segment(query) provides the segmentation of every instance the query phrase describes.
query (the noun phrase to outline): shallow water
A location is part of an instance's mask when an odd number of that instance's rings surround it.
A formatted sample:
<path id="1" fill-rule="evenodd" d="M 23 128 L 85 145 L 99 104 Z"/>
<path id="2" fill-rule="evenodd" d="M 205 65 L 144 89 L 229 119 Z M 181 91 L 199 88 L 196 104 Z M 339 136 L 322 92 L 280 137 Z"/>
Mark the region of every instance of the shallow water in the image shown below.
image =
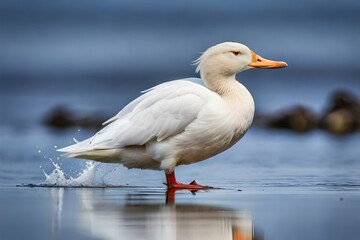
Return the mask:
<path id="1" fill-rule="evenodd" d="M 358 227 L 360 212 L 360 168 L 358 158 L 360 149 L 356 147 L 360 139 L 358 134 L 338 138 L 322 132 L 315 132 L 303 135 L 254 128 L 249 131 L 242 141 L 227 151 L 207 161 L 192 165 L 179 167 L 177 171 L 177 178 L 185 183 L 195 179 L 200 183 L 222 188 L 194 193 L 187 191 L 179 191 L 175 193 L 166 193 L 163 173 L 158 171 L 129 170 L 115 164 L 99 164 L 80 160 L 59 158 L 54 145 L 60 146 L 71 141 L 73 137 L 80 139 L 92 133 L 75 129 L 62 133 L 53 133 L 38 127 L 7 136 L 15 143 L 21 139 L 26 143 L 28 138 L 31 143 L 23 144 L 22 154 L 16 145 L 2 145 L 1 153 L 6 157 L 1 158 L 0 173 L 0 239 L 21 239 L 25 238 L 38 239 L 356 239 L 360 233 Z M 32 185 L 16 187 L 16 184 Z"/>
<path id="2" fill-rule="evenodd" d="M 194 195 L 186 191 L 176 193 L 175 203 L 165 203 L 166 194 L 163 188 L 119 188 L 113 189 L 65 188 L 2 188 L 0 198 L 0 233 L 1 239 L 143 239 L 325 239 L 356 239 L 360 233 L 358 226 L 360 219 L 359 194 L 352 192 L 303 192 L 289 193 L 285 191 L 275 192 L 271 190 L 257 191 L 212 190 L 207 192 L 199 192 Z"/>
<path id="3" fill-rule="evenodd" d="M 253 127 L 242 140 L 229 150 L 208 160 L 188 166 L 178 166 L 177 171 L 177 177 L 184 182 L 189 182 L 195 179 L 199 182 L 218 187 L 230 189 L 255 188 L 275 188 L 323 190 L 359 190 L 360 184 L 360 163 L 358 158 L 360 150 L 357 146 L 360 140 L 360 134 L 337 137 L 318 131 L 302 135 L 286 132 L 260 129 Z M 51 186 L 55 184 L 62 186 L 134 186 L 161 187 L 164 180 L 164 175 L 161 171 L 139 170 L 135 169 L 129 170 L 117 164 L 101 164 L 83 160 L 62 158 L 56 150 L 56 146 L 63 146 L 73 142 L 72 138 L 83 139 L 93 133 L 89 131 L 78 131 L 74 129 L 62 133 L 52 132 L 40 127 L 19 132 L 9 132 L 0 138 L 0 151 L 2 155 L 0 169 L 0 184 L 6 186 L 13 186 L 17 184 L 38 184 L 45 183 Z M 21 148 L 16 144 L 22 142 Z M 46 179 L 46 174 L 51 176 Z"/>

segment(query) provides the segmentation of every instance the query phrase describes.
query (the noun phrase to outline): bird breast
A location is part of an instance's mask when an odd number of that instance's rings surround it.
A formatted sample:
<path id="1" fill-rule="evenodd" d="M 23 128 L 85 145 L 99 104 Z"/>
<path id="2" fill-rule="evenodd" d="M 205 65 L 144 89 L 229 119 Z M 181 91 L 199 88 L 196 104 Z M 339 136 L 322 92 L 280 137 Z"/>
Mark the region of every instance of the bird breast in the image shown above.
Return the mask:
<path id="1" fill-rule="evenodd" d="M 246 133 L 252 122 L 254 114 L 254 104 L 252 96 L 244 86 L 239 83 L 234 87 L 234 91 L 217 99 L 212 99 L 199 114 L 198 118 L 184 130 L 184 132 L 170 140 L 174 151 L 177 155 L 178 160 L 177 165 L 184 164 L 188 164 L 203 160 L 213 156 L 227 149 L 236 143 Z"/>

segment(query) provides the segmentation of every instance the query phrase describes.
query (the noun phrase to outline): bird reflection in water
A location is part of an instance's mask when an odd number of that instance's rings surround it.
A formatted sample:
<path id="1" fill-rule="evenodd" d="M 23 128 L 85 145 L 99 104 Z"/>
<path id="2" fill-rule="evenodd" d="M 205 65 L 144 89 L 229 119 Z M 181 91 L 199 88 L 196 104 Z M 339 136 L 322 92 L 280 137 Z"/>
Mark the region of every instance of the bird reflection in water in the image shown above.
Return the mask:
<path id="1" fill-rule="evenodd" d="M 175 191 L 171 190 L 166 193 L 168 203 L 159 203 L 158 194 L 146 192 L 135 192 L 127 193 L 124 201 L 113 198 L 113 194 L 110 200 L 106 191 L 100 192 L 101 196 L 98 196 L 99 192 L 87 191 L 79 191 L 81 203 L 80 217 L 81 225 L 96 238 L 105 239 L 172 239 L 183 240 L 197 239 L 215 240 L 230 239 L 236 240 L 263 239 L 260 237 L 255 236 L 251 214 L 246 211 L 237 211 L 217 206 L 198 204 L 175 204 Z"/>

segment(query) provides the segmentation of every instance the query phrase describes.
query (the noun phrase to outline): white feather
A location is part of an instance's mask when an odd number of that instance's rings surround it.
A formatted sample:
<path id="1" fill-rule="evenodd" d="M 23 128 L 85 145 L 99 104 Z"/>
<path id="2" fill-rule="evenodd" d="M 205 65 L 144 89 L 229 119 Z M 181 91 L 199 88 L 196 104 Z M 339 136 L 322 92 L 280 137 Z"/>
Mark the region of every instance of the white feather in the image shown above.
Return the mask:
<path id="1" fill-rule="evenodd" d="M 198 68 L 203 79 L 191 78 L 166 82 L 144 91 L 142 95 L 130 103 L 117 114 L 104 123 L 105 127 L 92 137 L 76 144 L 57 150 L 65 153 L 65 156 L 91 159 L 104 162 L 118 162 L 128 167 L 162 169 L 171 172 L 177 165 L 194 163 L 203 160 L 221 152 L 230 147 L 243 136 L 251 124 L 254 112 L 254 105 L 252 97 L 245 87 L 235 80 L 235 73 L 245 69 L 251 56 L 250 50 L 244 45 L 232 43 L 226 43 L 209 49 L 197 60 Z M 237 59 L 227 53 L 234 49 L 246 53 L 244 59 Z M 197 83 L 205 81 L 206 87 Z"/>

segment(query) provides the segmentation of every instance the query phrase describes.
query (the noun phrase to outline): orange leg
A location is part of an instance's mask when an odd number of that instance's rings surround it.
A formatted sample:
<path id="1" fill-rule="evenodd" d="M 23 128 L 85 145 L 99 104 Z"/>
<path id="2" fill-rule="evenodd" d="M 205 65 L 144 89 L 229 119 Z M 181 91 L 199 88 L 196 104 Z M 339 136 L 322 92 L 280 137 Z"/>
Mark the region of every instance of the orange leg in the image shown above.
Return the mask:
<path id="1" fill-rule="evenodd" d="M 176 189 L 170 188 L 172 189 L 167 189 L 166 194 L 166 204 L 174 204 L 175 202 L 175 195 Z"/>
<path id="2" fill-rule="evenodd" d="M 185 184 L 177 182 L 176 179 L 174 171 L 170 173 L 166 173 L 166 178 L 167 182 L 166 184 L 169 190 L 170 189 L 181 190 L 181 189 L 193 191 L 213 188 L 213 187 L 201 185 L 197 184 L 195 180 L 188 184 Z"/>

